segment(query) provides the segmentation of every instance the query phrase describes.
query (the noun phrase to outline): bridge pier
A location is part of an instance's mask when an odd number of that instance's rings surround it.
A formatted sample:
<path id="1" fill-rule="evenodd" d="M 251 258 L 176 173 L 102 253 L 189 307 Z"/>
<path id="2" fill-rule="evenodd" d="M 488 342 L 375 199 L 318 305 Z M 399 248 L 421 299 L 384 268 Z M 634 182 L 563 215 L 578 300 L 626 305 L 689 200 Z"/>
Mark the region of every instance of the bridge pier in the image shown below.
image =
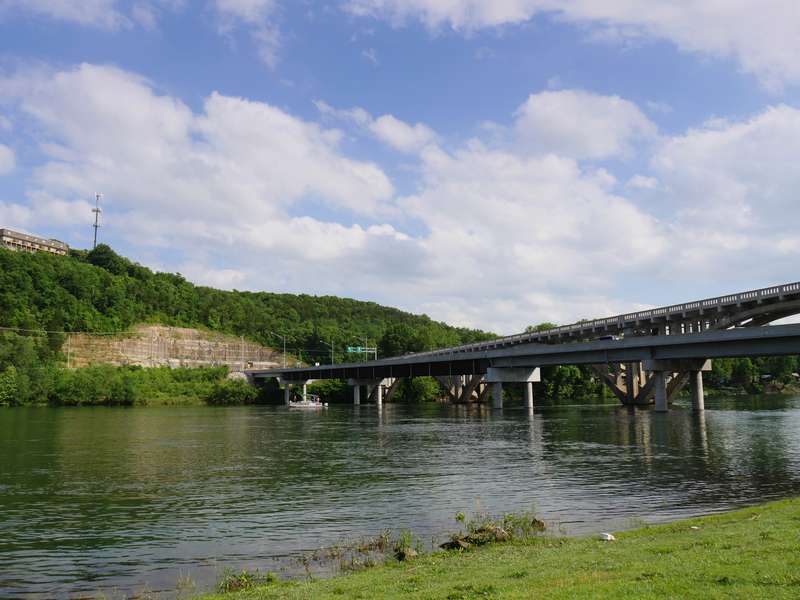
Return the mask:
<path id="1" fill-rule="evenodd" d="M 384 400 L 389 403 L 399 387 L 401 383 L 402 379 L 398 377 L 393 379 L 386 392 Z"/>
<path id="2" fill-rule="evenodd" d="M 702 369 L 690 372 L 690 386 L 692 401 L 692 406 L 694 411 L 704 411 L 704 390 Z"/>
<path id="3" fill-rule="evenodd" d="M 702 371 L 711 371 L 711 361 L 700 359 L 678 359 L 676 360 L 649 360 L 644 362 L 644 368 L 652 372 L 656 411 L 663 412 L 668 410 L 668 405 L 674 395 L 680 391 L 688 379 L 690 381 L 693 411 L 704 411 L 704 405 Z M 672 374 L 671 379 L 667 385 L 667 374 Z"/>
<path id="4" fill-rule="evenodd" d="M 359 405 L 361 402 L 361 385 L 366 386 L 367 395 L 366 400 L 368 401 L 374 398 L 376 403 L 381 406 L 383 398 L 383 379 L 373 380 L 375 379 L 348 379 L 348 384 L 353 387 L 353 391 L 354 405 Z"/>
<path id="5" fill-rule="evenodd" d="M 288 406 L 290 404 L 291 386 L 287 381 L 285 384 L 284 382 L 284 404 Z"/>
<path id="6" fill-rule="evenodd" d="M 489 367 L 484 380 L 492 386 L 493 404 L 493 408 L 500 409 L 503 407 L 503 383 L 526 383 L 526 402 L 529 408 L 533 406 L 533 400 L 532 383 L 541 381 L 540 369 L 537 367 L 533 368 L 525 367 Z"/>
<path id="7" fill-rule="evenodd" d="M 666 373 L 662 370 L 652 372 L 652 376 L 654 380 L 655 398 L 655 410 L 658 412 L 668 412 L 668 398 L 666 382 Z"/>
<path id="8" fill-rule="evenodd" d="M 492 387 L 493 409 L 503 409 L 503 383 L 498 381 L 491 383 Z"/>
<path id="9" fill-rule="evenodd" d="M 525 383 L 525 401 L 527 409 L 533 409 L 534 405 L 533 388 L 533 383 L 529 381 Z"/>

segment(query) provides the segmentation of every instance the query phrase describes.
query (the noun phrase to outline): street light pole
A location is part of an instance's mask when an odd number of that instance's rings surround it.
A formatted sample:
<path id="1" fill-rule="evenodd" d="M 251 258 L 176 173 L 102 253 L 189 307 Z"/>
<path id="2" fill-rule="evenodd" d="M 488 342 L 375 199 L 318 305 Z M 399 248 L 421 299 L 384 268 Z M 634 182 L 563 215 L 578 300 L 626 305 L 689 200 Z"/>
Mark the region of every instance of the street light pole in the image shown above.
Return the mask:
<path id="1" fill-rule="evenodd" d="M 335 361 L 334 360 L 334 346 L 333 339 L 331 339 L 330 345 L 329 343 L 324 341 L 325 340 L 320 340 L 321 342 L 329 347 L 331 351 L 331 363 L 329 364 L 333 365 Z"/>
<path id="2" fill-rule="evenodd" d="M 283 367 L 286 368 L 287 364 L 286 341 L 286 336 L 281 335 L 272 331 L 268 330 L 268 334 L 269 333 L 278 337 L 282 339 L 283 343 Z"/>

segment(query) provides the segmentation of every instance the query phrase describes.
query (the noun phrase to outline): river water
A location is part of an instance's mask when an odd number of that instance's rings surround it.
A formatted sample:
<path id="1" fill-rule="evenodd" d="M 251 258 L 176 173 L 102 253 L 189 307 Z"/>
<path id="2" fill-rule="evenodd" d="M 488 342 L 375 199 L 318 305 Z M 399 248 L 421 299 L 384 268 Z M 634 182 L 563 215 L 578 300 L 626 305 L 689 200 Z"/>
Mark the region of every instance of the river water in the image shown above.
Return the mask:
<path id="1" fill-rule="evenodd" d="M 424 538 L 454 530 L 456 512 L 534 510 L 554 528 L 572 534 L 606 531 L 717 511 L 800 493 L 800 398 L 707 399 L 707 410 L 700 417 L 679 403 L 668 415 L 611 405 L 539 406 L 532 415 L 523 409 L 492 410 L 449 406 L 336 406 L 313 413 L 277 407 L 97 408 L 21 408 L 0 410 L 0 598 L 62 598 L 133 593 L 144 589 L 172 594 L 180 577 L 189 577 L 202 589 L 214 584 L 225 567 L 292 572 L 292 557 L 314 549 L 389 529 L 407 528 Z"/>

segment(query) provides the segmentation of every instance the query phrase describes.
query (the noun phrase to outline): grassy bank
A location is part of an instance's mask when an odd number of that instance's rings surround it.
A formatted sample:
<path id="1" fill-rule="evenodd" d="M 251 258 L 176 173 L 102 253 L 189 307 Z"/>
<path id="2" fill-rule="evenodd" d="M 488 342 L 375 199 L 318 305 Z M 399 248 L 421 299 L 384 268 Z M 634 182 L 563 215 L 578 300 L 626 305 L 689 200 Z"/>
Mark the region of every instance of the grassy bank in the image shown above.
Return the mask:
<path id="1" fill-rule="evenodd" d="M 235 593 L 206 596 L 202 600 L 267 599 L 378 599 L 391 598 L 440 600 L 560 598 L 771 598 L 800 598 L 800 499 L 777 502 L 733 512 L 619 533 L 613 542 L 585 539 L 534 538 L 524 541 L 493 544 L 476 550 L 441 552 L 329 579 L 298 583 L 278 582 Z"/>

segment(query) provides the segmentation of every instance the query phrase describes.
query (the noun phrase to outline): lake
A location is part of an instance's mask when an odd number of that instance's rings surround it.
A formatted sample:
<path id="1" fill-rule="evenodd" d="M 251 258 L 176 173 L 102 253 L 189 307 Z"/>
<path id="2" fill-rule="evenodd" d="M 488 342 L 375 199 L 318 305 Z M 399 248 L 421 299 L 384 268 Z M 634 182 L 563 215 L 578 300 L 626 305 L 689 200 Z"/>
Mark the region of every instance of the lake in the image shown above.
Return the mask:
<path id="1" fill-rule="evenodd" d="M 201 590 L 214 585 L 225 567 L 269 570 L 287 575 L 299 573 L 295 558 L 306 551 L 390 529 L 408 528 L 425 540 L 456 530 L 455 513 L 534 511 L 556 531 L 574 534 L 608 531 L 725 510 L 729 508 L 800 494 L 800 397 L 708 399 L 705 414 L 695 415 L 681 402 L 667 415 L 609 405 L 541 406 L 532 414 L 513 406 L 502 411 L 442 405 L 332 406 L 322 411 L 298 411 L 282 407 L 44 408 L 0 409 L 0 598 L 54 598 L 153 590 L 172 596 L 180 578 L 190 577 Z"/>

